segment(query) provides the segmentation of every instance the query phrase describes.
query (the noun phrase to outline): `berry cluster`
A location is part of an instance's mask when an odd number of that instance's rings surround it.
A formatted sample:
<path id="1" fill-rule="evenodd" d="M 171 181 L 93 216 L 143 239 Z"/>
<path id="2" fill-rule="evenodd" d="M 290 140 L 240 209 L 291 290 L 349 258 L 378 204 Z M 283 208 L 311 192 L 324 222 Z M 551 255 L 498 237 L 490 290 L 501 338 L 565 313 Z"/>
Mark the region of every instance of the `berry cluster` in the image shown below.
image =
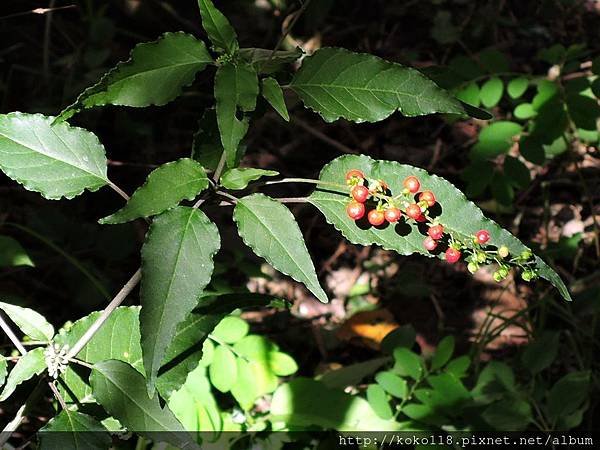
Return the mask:
<path id="1" fill-rule="evenodd" d="M 478 231 L 470 238 L 464 239 L 452 233 L 447 233 L 443 225 L 428 215 L 429 209 L 435 205 L 437 200 L 433 192 L 428 190 L 420 191 L 421 183 L 417 177 L 409 176 L 404 180 L 402 193 L 393 197 L 385 181 L 367 179 L 362 171 L 353 169 L 346 173 L 346 183 L 350 188 L 350 201 L 346 208 L 347 215 L 355 221 L 362 219 L 367 211 L 367 205 L 374 206 L 367 212 L 367 220 L 372 226 L 379 227 L 386 222 L 392 224 L 398 222 L 404 214 L 406 219 L 428 224 L 427 235 L 423 242 L 424 248 L 430 252 L 435 251 L 442 239 L 447 246 L 444 255 L 447 262 L 453 264 L 457 262 L 465 255 L 468 270 L 473 273 L 483 265 L 496 263 L 498 267 L 492 277 L 499 282 L 508 276 L 511 264 L 520 267 L 523 280 L 528 281 L 535 279 L 537 275 L 532 253 L 527 249 L 517 257 L 509 258 L 509 250 L 505 245 L 497 249 L 488 244 L 491 238 L 489 231 L 484 229 Z"/>

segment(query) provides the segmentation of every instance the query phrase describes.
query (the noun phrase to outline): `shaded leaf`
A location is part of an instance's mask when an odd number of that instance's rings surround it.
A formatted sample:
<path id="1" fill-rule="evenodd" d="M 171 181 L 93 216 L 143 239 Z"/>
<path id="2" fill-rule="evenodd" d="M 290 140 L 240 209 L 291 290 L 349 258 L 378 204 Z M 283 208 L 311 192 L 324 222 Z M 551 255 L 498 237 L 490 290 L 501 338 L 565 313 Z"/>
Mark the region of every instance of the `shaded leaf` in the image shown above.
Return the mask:
<path id="1" fill-rule="evenodd" d="M 504 162 L 504 173 L 513 184 L 517 187 L 521 188 L 525 188 L 530 185 L 531 179 L 531 175 L 528 168 L 517 158 L 510 156 L 506 156 Z"/>
<path id="2" fill-rule="evenodd" d="M 575 123 L 576 126 L 585 130 L 597 130 L 597 121 L 600 116 L 600 107 L 596 99 L 577 94 L 567 95 L 566 102 L 571 120 Z"/>
<path id="3" fill-rule="evenodd" d="M 409 376 L 414 379 L 417 380 L 421 378 L 423 373 L 423 366 L 420 357 L 408 349 L 404 348 L 398 348 L 394 350 L 393 355 L 395 362 L 393 369 L 393 371 L 402 376 Z"/>
<path id="4" fill-rule="evenodd" d="M 239 46 L 236 33 L 227 18 L 216 8 L 211 0 L 197 0 L 202 18 L 202 25 L 209 38 L 217 50 L 222 50 L 229 54 L 235 53 Z"/>
<path id="5" fill-rule="evenodd" d="M 301 67 L 289 86 L 301 97 L 306 106 L 316 111 L 328 122 L 343 118 L 356 122 L 373 122 L 382 120 L 399 110 L 404 116 L 415 116 L 436 113 L 451 113 L 465 116 L 468 115 L 460 102 L 416 70 L 383 60 L 373 55 L 356 53 L 337 48 L 321 48 L 312 55 L 305 58 Z"/>
<path id="6" fill-rule="evenodd" d="M 249 183 L 265 176 L 270 177 L 280 175 L 276 171 L 252 168 L 233 168 L 224 172 L 220 180 L 221 185 L 227 189 L 238 190 L 245 189 Z"/>
<path id="7" fill-rule="evenodd" d="M 62 123 L 51 127 L 53 118 L 39 114 L 28 114 L 15 112 L 0 116 L 0 168 L 7 176 L 23 185 L 25 189 L 41 193 L 46 199 L 55 200 L 63 197 L 71 199 L 86 190 L 95 191 L 107 184 L 107 162 L 104 148 L 95 135 L 89 131 Z"/>
<path id="8" fill-rule="evenodd" d="M 507 431 L 519 431 L 524 430 L 532 419 L 532 414 L 530 405 L 526 401 L 515 398 L 509 398 L 493 404 L 486 408 L 482 415 L 483 419 L 496 430 Z"/>
<path id="9" fill-rule="evenodd" d="M 534 374 L 540 372 L 550 366 L 557 356 L 558 350 L 560 333 L 553 331 L 545 331 L 544 333 L 528 345 L 524 351 L 522 357 L 522 362 L 528 370 Z"/>
<path id="10" fill-rule="evenodd" d="M 112 439 L 106 428 L 94 418 L 86 414 L 76 411 L 66 409 L 61 411 L 58 415 L 50 420 L 38 433 L 40 440 L 40 450 L 58 450 L 69 449 L 80 450 L 108 449 L 112 444 Z"/>
<path id="11" fill-rule="evenodd" d="M 453 336 L 447 336 L 442 339 L 438 345 L 434 354 L 431 361 L 431 370 L 436 370 L 443 367 L 450 359 L 454 351 L 455 342 Z"/>
<path id="12" fill-rule="evenodd" d="M 120 63 L 104 75 L 101 80 L 81 93 L 74 103 L 61 112 L 56 121 L 66 120 L 83 109 L 111 104 L 124 106 L 141 107 L 152 105 L 164 105 L 179 96 L 183 87 L 190 85 L 198 72 L 204 69 L 206 65 L 213 62 L 203 42 L 188 33 L 164 33 L 157 41 L 139 44 L 132 50 L 129 60 Z"/>
<path id="13" fill-rule="evenodd" d="M 54 335 L 54 328 L 42 315 L 31 309 L 18 306 L 6 303 L 0 302 L 0 307 L 19 328 L 23 333 L 34 340 L 43 341 L 50 341 Z"/>
<path id="14" fill-rule="evenodd" d="M 291 63 L 297 60 L 304 54 L 300 47 L 297 47 L 293 50 L 277 50 L 274 54 L 271 49 L 255 48 L 243 48 L 239 50 L 238 55 L 242 60 L 251 65 L 259 73 L 264 74 L 268 74 L 279 71 L 287 64 Z"/>
<path id="15" fill-rule="evenodd" d="M 289 122 L 289 114 L 284 99 L 282 90 L 277 81 L 273 78 L 269 78 L 262 79 L 262 95 L 269 103 L 278 113 L 283 119 Z"/>
<path id="16" fill-rule="evenodd" d="M 263 258 L 276 269 L 302 283 L 322 302 L 328 302 L 327 296 L 319 284 L 313 263 L 308 252 L 301 232 L 291 212 L 282 204 L 262 194 L 254 194 L 240 199 L 235 206 L 233 217 L 238 227 L 238 232 L 246 244 L 259 256 Z"/>
<path id="17" fill-rule="evenodd" d="M 143 353 L 149 394 L 154 392 L 157 374 L 177 326 L 194 308 L 202 291 L 210 281 L 213 269 L 213 257 L 220 247 L 220 238 L 216 226 L 198 209 L 180 206 L 164 213 L 154 219 L 147 234 L 146 241 L 142 249 L 142 267 L 140 328 Z"/>
<path id="18" fill-rule="evenodd" d="M 0 235 L 0 267 L 5 267 L 28 266 L 34 267 L 35 265 L 25 250 L 18 241 L 8 236 Z"/>
<path id="19" fill-rule="evenodd" d="M 364 378 L 373 374 L 382 366 L 391 360 L 389 357 L 381 357 L 362 362 L 348 365 L 341 368 L 326 372 L 318 379 L 328 387 L 343 389 L 349 386 L 354 386 L 360 383 Z"/>
<path id="20" fill-rule="evenodd" d="M 471 362 L 469 356 L 465 355 L 456 358 L 452 360 L 447 364 L 444 371 L 453 375 L 458 378 L 465 376 Z"/>
<path id="21" fill-rule="evenodd" d="M 572 413 L 578 408 L 587 400 L 589 395 L 590 373 L 586 372 L 573 372 L 564 376 L 553 385 L 548 394 L 547 412 L 551 420 L 556 421 L 559 417 L 563 417 Z"/>
<path id="22" fill-rule="evenodd" d="M 366 393 L 369 404 L 375 413 L 381 418 L 385 420 L 389 420 L 393 418 L 393 413 L 387 399 L 387 396 L 385 392 L 382 387 L 377 384 L 373 384 L 368 386 Z"/>
<path id="23" fill-rule="evenodd" d="M 381 348 L 383 352 L 391 354 L 395 348 L 402 347 L 411 348 L 415 342 L 416 334 L 414 327 L 410 324 L 400 326 L 393 330 L 385 336 L 381 343 Z"/>
<path id="24" fill-rule="evenodd" d="M 44 356 L 44 350 L 41 346 L 28 352 L 19 359 L 8 375 L 4 388 L 0 397 L 0 402 L 2 402 L 9 398 L 15 390 L 17 386 L 36 375 L 40 375 L 46 368 L 46 364 Z"/>

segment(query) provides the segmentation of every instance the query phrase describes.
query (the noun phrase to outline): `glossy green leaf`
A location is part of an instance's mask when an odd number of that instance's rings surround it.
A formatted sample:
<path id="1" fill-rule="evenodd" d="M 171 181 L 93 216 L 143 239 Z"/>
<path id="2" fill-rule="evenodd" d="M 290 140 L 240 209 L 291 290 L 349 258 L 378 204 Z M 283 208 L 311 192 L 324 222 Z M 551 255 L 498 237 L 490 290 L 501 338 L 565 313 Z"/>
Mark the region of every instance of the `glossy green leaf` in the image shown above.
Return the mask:
<path id="1" fill-rule="evenodd" d="M 436 370 L 442 368 L 450 359 L 454 351 L 455 341 L 453 336 L 446 336 L 440 341 L 432 358 L 431 363 L 431 370 Z"/>
<path id="2" fill-rule="evenodd" d="M 289 114 L 285 102 L 282 90 L 277 81 L 273 78 L 269 78 L 262 79 L 262 88 L 261 92 L 263 96 L 269 103 L 278 113 L 283 119 L 289 122 Z"/>
<path id="3" fill-rule="evenodd" d="M 376 358 L 362 362 L 348 365 L 341 368 L 326 372 L 318 379 L 328 387 L 335 388 L 344 389 L 349 386 L 355 386 L 360 383 L 363 379 L 375 373 L 383 365 L 390 361 L 390 357 L 383 357 L 379 358 Z"/>
<path id="4" fill-rule="evenodd" d="M 262 194 L 253 194 L 239 200 L 235 207 L 233 217 L 238 227 L 238 232 L 246 244 L 259 256 L 263 258 L 276 269 L 302 283 L 322 302 L 328 302 L 327 296 L 319 284 L 316 273 L 301 232 L 291 212 L 282 204 Z"/>
<path id="5" fill-rule="evenodd" d="M 112 440 L 108 431 L 102 424 L 92 417 L 86 414 L 76 411 L 65 409 L 47 423 L 38 433 L 40 440 L 40 450 L 61 450 L 65 449 L 80 450 L 97 450 L 108 449 L 112 444 Z"/>
<path id="6" fill-rule="evenodd" d="M 343 185 L 346 173 L 352 169 L 362 170 L 368 178 L 386 180 L 392 193 L 399 193 L 403 190 L 402 182 L 409 174 L 419 178 L 422 190 L 433 190 L 441 206 L 441 211 L 437 218 L 445 228 L 465 238 L 472 236 L 480 229 L 489 230 L 491 237 L 490 243 L 499 247 L 506 244 L 511 254 L 518 255 L 527 248 L 518 239 L 492 221 L 483 216 L 482 212 L 448 181 L 428 173 L 422 169 L 390 161 L 377 161 L 366 156 L 346 155 L 334 160 L 323 168 L 319 178 L 325 182 L 339 184 L 341 188 L 319 187 L 309 196 L 309 201 L 324 214 L 328 222 L 335 226 L 348 240 L 356 244 L 365 245 L 376 244 L 386 249 L 395 251 L 405 256 L 415 253 L 434 257 L 422 247 L 424 236 L 415 225 L 401 223 L 381 229 L 360 226 L 346 215 L 345 210 L 348 200 L 347 189 Z M 569 293 L 559 276 L 537 256 L 535 262 L 540 276 L 552 283 L 566 300 L 571 300 Z"/>
<path id="7" fill-rule="evenodd" d="M 25 250 L 20 243 L 11 237 L 0 235 L 0 267 L 5 267 L 28 266 L 34 267 L 35 265 Z"/>
<path id="8" fill-rule="evenodd" d="M 42 315 L 31 309 L 18 306 L 6 303 L 0 302 L 0 307 L 19 328 L 24 334 L 35 340 L 42 341 L 50 341 L 54 335 L 54 328 Z"/>
<path id="9" fill-rule="evenodd" d="M 7 176 L 23 185 L 25 189 L 41 193 L 46 199 L 57 200 L 63 197 L 71 199 L 86 190 L 95 191 L 107 184 L 107 162 L 104 148 L 93 133 L 64 123 L 52 126 L 53 118 L 39 114 L 28 114 L 16 112 L 0 116 L 0 168 Z"/>
<path id="10" fill-rule="evenodd" d="M 522 131 L 522 126 L 518 123 L 507 121 L 497 121 L 482 129 L 481 133 L 479 134 L 478 141 L 471 150 L 470 156 L 474 159 L 482 159 L 493 158 L 509 150 L 513 143 L 513 137 L 518 135 Z"/>
<path id="11" fill-rule="evenodd" d="M 198 0 L 198 3 L 202 19 L 202 25 L 212 43 L 217 50 L 222 50 L 229 54 L 235 53 L 239 46 L 236 33 L 234 29 L 226 17 L 216 8 L 211 0 Z"/>
<path id="12" fill-rule="evenodd" d="M 247 322 L 236 316 L 228 316 L 223 319 L 215 328 L 211 334 L 220 341 L 230 344 L 234 343 L 246 336 L 249 330 L 249 326 Z"/>
<path id="13" fill-rule="evenodd" d="M 68 106 L 58 117 L 57 121 L 67 120 L 81 110 L 104 105 L 116 105 L 136 107 L 143 107 L 151 105 L 164 105 L 179 96 L 183 87 L 190 85 L 194 80 L 197 73 L 213 61 L 206 48 L 205 44 L 188 33 L 164 33 L 157 41 L 138 44 L 132 51 L 129 59 L 116 65 L 113 69 L 106 73 L 99 82 L 83 91 L 72 105 Z"/>
<path id="14" fill-rule="evenodd" d="M 532 373 L 538 373 L 550 366 L 554 361 L 558 353 L 560 333 L 555 331 L 545 331 L 528 345 L 525 349 L 522 355 L 522 361 L 525 367 Z"/>
<path id="15" fill-rule="evenodd" d="M 233 168 L 224 172 L 220 180 L 220 184 L 227 189 L 236 190 L 241 190 L 246 188 L 250 182 L 260 179 L 262 177 L 270 177 L 280 175 L 276 171 L 252 168 Z"/>
<path id="16" fill-rule="evenodd" d="M 40 375 L 46 368 L 46 364 L 44 356 L 44 349 L 41 347 L 37 347 L 24 355 L 19 359 L 8 375 L 4 388 L 0 396 L 0 402 L 4 401 L 11 396 L 17 387 L 17 386 L 36 375 Z"/>
<path id="17" fill-rule="evenodd" d="M 564 376 L 553 385 L 548 394 L 547 412 L 551 420 L 556 420 L 562 416 L 566 416 L 572 413 L 584 403 L 589 398 L 590 378 L 590 372 L 573 372 Z"/>
<path id="18" fill-rule="evenodd" d="M 490 108 L 496 106 L 501 99 L 503 94 L 504 89 L 504 85 L 501 79 L 497 77 L 493 77 L 488 80 L 481 86 L 480 95 L 481 103 L 486 107 Z"/>
<path id="19" fill-rule="evenodd" d="M 181 424 L 167 407 L 161 408 L 158 397 L 156 393 L 152 398 L 148 397 L 145 379 L 138 371 L 125 362 L 116 360 L 106 360 L 95 364 L 90 379 L 94 396 L 103 408 L 126 427 L 141 435 L 159 442 L 167 442 L 178 447 L 193 448 L 198 448 Z"/>
<path id="20" fill-rule="evenodd" d="M 249 119 L 243 114 L 254 110 L 257 96 L 259 91 L 257 73 L 250 65 L 228 63 L 219 67 L 215 77 L 214 95 L 216 102 L 216 115 L 222 143 L 226 156 L 227 165 L 232 168 L 236 157 L 239 145 L 248 130 Z M 238 118 L 239 113 L 242 117 Z"/>
<path id="21" fill-rule="evenodd" d="M 134 192 L 124 207 L 111 215 L 99 220 L 100 224 L 117 224 L 127 222 L 142 217 L 153 216 L 176 206 L 184 199 L 191 200 L 208 187 L 209 183 L 205 170 L 198 162 L 188 158 L 184 158 L 161 165 L 149 174 L 145 183 Z"/>
<path id="22" fill-rule="evenodd" d="M 367 401 L 375 413 L 381 418 L 385 420 L 389 420 L 393 418 L 393 413 L 387 399 L 387 396 L 385 392 L 382 387 L 377 384 L 373 384 L 368 386 L 366 393 L 367 397 Z"/>
<path id="23" fill-rule="evenodd" d="M 213 269 L 213 257 L 220 247 L 220 238 L 216 226 L 198 209 L 180 206 L 157 216 L 152 222 L 142 249 L 142 267 L 140 329 L 142 346 L 149 394 L 153 394 L 158 371 L 177 326 L 194 308 L 202 291 L 210 281 Z"/>
<path id="24" fill-rule="evenodd" d="M 393 371 L 397 373 L 401 376 L 408 376 L 416 380 L 421 379 L 423 372 L 423 366 L 420 357 L 413 352 L 406 348 L 398 348 L 394 350 L 393 355 L 395 363 L 393 369 Z"/>
<path id="25" fill-rule="evenodd" d="M 451 113 L 465 116 L 469 115 L 460 102 L 416 70 L 396 63 L 389 62 L 369 54 L 354 53 L 347 50 L 336 48 L 322 48 L 304 59 L 302 66 L 289 85 L 300 97 L 306 106 L 319 113 L 328 123 L 342 118 L 356 122 L 373 122 L 382 120 L 399 110 L 404 116 L 416 116 L 435 113 Z"/>
<path id="26" fill-rule="evenodd" d="M 398 398 L 403 399 L 407 397 L 408 391 L 407 382 L 391 371 L 384 371 L 379 373 L 375 377 L 375 381 L 388 393 L 393 396 Z"/>
<path id="27" fill-rule="evenodd" d="M 326 429 L 334 429 L 340 431 L 360 431 L 369 430 L 388 431 L 400 429 L 400 424 L 392 420 L 381 419 L 373 410 L 366 400 L 358 396 L 353 396 L 340 390 L 328 388 L 322 383 L 314 380 L 303 378 L 297 378 L 288 383 L 281 385 L 273 395 L 270 412 L 273 421 L 283 421 L 289 426 L 299 427 L 316 426 Z"/>
<path id="28" fill-rule="evenodd" d="M 232 351 L 227 346 L 219 345 L 214 352 L 212 361 L 209 367 L 209 374 L 212 385 L 218 390 L 222 392 L 228 392 L 237 380 L 237 365 L 236 358 Z"/>
<path id="29" fill-rule="evenodd" d="M 527 89 L 529 84 L 529 80 L 524 77 L 518 77 L 513 79 L 508 83 L 507 87 L 507 91 L 510 97 L 514 99 L 520 98 L 524 94 Z"/>
<path id="30" fill-rule="evenodd" d="M 267 74 L 277 72 L 284 68 L 285 65 L 297 61 L 303 54 L 301 47 L 297 47 L 293 50 L 278 50 L 273 53 L 273 49 L 253 48 L 243 48 L 239 50 L 238 55 L 245 62 L 253 66 L 258 73 Z"/>

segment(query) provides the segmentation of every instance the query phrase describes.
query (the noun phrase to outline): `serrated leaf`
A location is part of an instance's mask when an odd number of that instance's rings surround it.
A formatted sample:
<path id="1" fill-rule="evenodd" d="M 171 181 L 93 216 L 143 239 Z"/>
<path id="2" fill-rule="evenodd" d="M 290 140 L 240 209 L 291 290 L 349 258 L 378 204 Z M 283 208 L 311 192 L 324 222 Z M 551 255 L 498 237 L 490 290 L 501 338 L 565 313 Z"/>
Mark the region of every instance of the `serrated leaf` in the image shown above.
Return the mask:
<path id="1" fill-rule="evenodd" d="M 215 77 L 214 94 L 216 102 L 216 109 L 217 121 L 221 137 L 221 141 L 226 155 L 226 161 L 229 167 L 233 167 L 236 157 L 239 145 L 248 130 L 249 120 L 243 113 L 253 111 L 256 105 L 256 100 L 259 90 L 257 72 L 249 65 L 227 63 L 219 67 Z M 238 114 L 242 115 L 240 120 Z"/>
<path id="2" fill-rule="evenodd" d="M 145 183 L 134 192 L 125 206 L 118 211 L 111 215 L 99 220 L 100 224 L 115 224 L 124 223 L 139 218 L 153 216 L 176 206 L 184 199 L 191 200 L 208 187 L 209 183 L 205 170 L 198 162 L 188 158 L 183 158 L 162 165 L 149 174 Z"/>
<path id="3" fill-rule="evenodd" d="M 235 383 L 237 379 L 237 366 L 236 357 L 228 347 L 221 345 L 219 345 L 214 352 L 212 361 L 209 367 L 209 373 L 212 385 L 221 392 L 228 392 Z"/>
<path id="4" fill-rule="evenodd" d="M 265 74 L 269 74 L 281 70 L 285 65 L 297 61 L 303 54 L 301 47 L 297 47 L 293 50 L 279 50 L 274 53 L 271 49 L 255 48 L 243 48 L 238 51 L 238 56 L 247 63 L 253 66 L 258 73 Z"/>
<path id="5" fill-rule="evenodd" d="M 480 91 L 480 95 L 481 103 L 486 107 L 490 108 L 496 106 L 502 97 L 504 88 L 504 85 L 501 79 L 497 77 L 492 77 L 483 84 Z"/>
<path id="6" fill-rule="evenodd" d="M 35 265 L 25 250 L 20 243 L 11 237 L 0 235 L 0 267 L 6 267 L 27 266 L 34 267 Z"/>
<path id="7" fill-rule="evenodd" d="M 284 120 L 288 121 L 290 120 L 288 111 L 285 102 L 282 90 L 277 81 L 273 78 L 268 78 L 262 79 L 262 88 L 261 92 L 263 96 Z"/>
<path id="8" fill-rule="evenodd" d="M 65 449 L 82 450 L 96 450 L 107 449 L 111 447 L 112 441 L 111 437 L 108 431 L 102 424 L 92 417 L 86 414 L 76 411 L 66 409 L 61 411 L 58 415 L 50 420 L 38 433 L 40 440 L 40 450 L 61 450 Z"/>
<path id="9" fill-rule="evenodd" d="M 0 402 L 4 401 L 11 396 L 17 387 L 17 386 L 33 377 L 33 376 L 41 374 L 46 368 L 46 364 L 44 356 L 44 350 L 41 346 L 28 352 L 19 359 L 8 375 L 4 388 L 0 397 Z"/>
<path id="10" fill-rule="evenodd" d="M 389 226 L 383 229 L 369 227 L 362 229 L 346 215 L 345 210 L 348 200 L 348 192 L 343 185 L 346 173 L 352 169 L 362 170 L 369 179 L 385 179 L 392 193 L 399 193 L 403 190 L 402 181 L 408 176 L 413 175 L 421 179 L 421 189 L 433 191 L 442 207 L 442 211 L 437 218 L 446 228 L 466 237 L 472 236 L 480 229 L 489 230 L 491 237 L 490 243 L 499 247 L 506 244 L 511 254 L 518 255 L 527 248 L 518 239 L 489 219 L 453 185 L 442 178 L 429 174 L 422 169 L 390 161 L 378 161 L 363 155 L 346 155 L 332 161 L 323 168 L 320 175 L 320 180 L 341 185 L 340 189 L 327 187 L 315 189 L 308 200 L 324 214 L 328 222 L 332 224 L 350 241 L 356 244 L 367 245 L 376 244 L 386 249 L 395 251 L 403 255 L 417 253 L 434 257 L 422 247 L 424 236 L 415 225 L 399 224 L 395 227 Z M 566 300 L 571 300 L 569 292 L 557 273 L 544 263 L 538 256 L 534 260 L 540 276 L 554 285 Z"/>
<path id="11" fill-rule="evenodd" d="M 216 109 L 206 109 L 198 124 L 199 128 L 194 137 L 192 147 L 192 158 L 197 161 L 206 169 L 214 172 L 217 167 L 224 150 L 217 121 Z M 245 145 L 239 145 L 232 164 L 225 163 L 225 167 L 237 167 L 245 151 Z"/>
<path id="12" fill-rule="evenodd" d="M 18 306 L 6 303 L 0 302 L 0 307 L 20 329 L 24 334 L 35 340 L 42 341 L 50 341 L 54 335 L 54 328 L 42 315 L 31 309 Z"/>
<path id="13" fill-rule="evenodd" d="M 529 80 L 524 77 L 518 77 L 513 79 L 508 83 L 507 87 L 507 91 L 510 97 L 514 99 L 521 97 L 527 89 L 529 84 Z"/>
<path id="14" fill-rule="evenodd" d="M 215 328 L 211 334 L 219 340 L 228 344 L 233 344 L 246 336 L 249 330 L 249 324 L 244 320 L 235 316 L 229 316 L 224 318 Z"/>
<path id="15" fill-rule="evenodd" d="M 28 114 L 15 112 L 0 116 L 0 168 L 7 176 L 23 185 L 25 189 L 41 193 L 46 199 L 55 200 L 63 197 L 71 199 L 86 190 L 95 191 L 107 184 L 107 163 L 104 148 L 95 135 L 89 131 L 63 123 L 51 127 L 53 118 L 39 114 Z"/>
<path id="16" fill-rule="evenodd" d="M 329 123 L 341 118 L 357 122 L 373 122 L 382 120 L 398 110 L 405 116 L 415 116 L 436 113 L 451 113 L 465 116 L 469 115 L 459 101 L 416 70 L 366 54 L 354 53 L 340 48 L 321 48 L 312 55 L 305 58 L 301 67 L 290 84 L 291 88 L 300 96 L 306 106 L 316 111 Z"/>
<path id="17" fill-rule="evenodd" d="M 442 368 L 450 359 L 454 351 L 454 347 L 455 343 L 453 336 L 447 336 L 442 339 L 438 345 L 434 354 L 431 361 L 431 370 L 436 370 Z"/>
<path id="18" fill-rule="evenodd" d="M 313 263 L 308 252 L 301 232 L 291 212 L 282 204 L 262 194 L 254 194 L 240 199 L 235 206 L 233 217 L 237 225 L 239 234 L 247 245 L 259 256 L 263 258 L 276 269 L 302 283 L 322 302 L 328 302 L 327 296 L 319 284 Z"/>
<path id="19" fill-rule="evenodd" d="M 375 413 L 381 418 L 385 420 L 389 420 L 393 418 L 393 413 L 387 399 L 387 396 L 385 392 L 382 387 L 377 384 L 373 384 L 368 386 L 366 393 L 369 404 Z"/>
<path id="20" fill-rule="evenodd" d="M 212 43 L 217 49 L 222 50 L 229 54 L 235 53 L 239 46 L 236 33 L 227 18 L 216 8 L 211 0 L 198 0 L 198 3 L 202 19 L 202 25 Z"/>
<path id="21" fill-rule="evenodd" d="M 279 172 L 270 170 L 251 168 L 233 168 L 224 172 L 220 180 L 220 184 L 227 189 L 236 190 L 241 190 L 246 188 L 249 183 L 265 176 L 270 177 L 279 175 Z"/>
<path id="22" fill-rule="evenodd" d="M 118 420 L 127 428 L 158 442 L 167 442 L 178 447 L 198 448 L 181 424 L 167 407 L 161 408 L 157 393 L 149 399 L 146 388 L 147 382 L 141 374 L 127 363 L 116 360 L 107 360 L 95 364 L 90 379 L 94 396 L 107 412 Z"/>
<path id="23" fill-rule="evenodd" d="M 66 120 L 83 109 L 111 104 L 120 106 L 141 107 L 152 105 L 164 105 L 179 96 L 183 87 L 190 85 L 198 72 L 202 70 L 213 61 L 206 48 L 205 44 L 188 33 L 164 33 L 157 41 L 138 44 L 132 51 L 129 59 L 116 65 L 113 69 L 106 73 L 99 82 L 83 91 L 72 105 L 63 110 L 56 120 L 58 122 Z"/>
<path id="24" fill-rule="evenodd" d="M 198 209 L 179 206 L 156 217 L 151 224 L 142 251 L 141 313 L 140 318 L 141 340 L 149 394 L 153 394 L 158 371 L 177 326 L 194 308 L 202 291 L 210 281 L 213 269 L 213 257 L 220 247 L 220 238 L 216 226 Z"/>

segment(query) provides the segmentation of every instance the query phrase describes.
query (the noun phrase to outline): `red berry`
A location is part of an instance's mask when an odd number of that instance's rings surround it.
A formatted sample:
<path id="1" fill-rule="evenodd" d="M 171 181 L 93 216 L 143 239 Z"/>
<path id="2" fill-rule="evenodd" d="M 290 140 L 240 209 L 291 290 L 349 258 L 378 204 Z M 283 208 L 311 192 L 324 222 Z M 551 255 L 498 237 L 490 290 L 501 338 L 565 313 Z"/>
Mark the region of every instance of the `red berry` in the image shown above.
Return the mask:
<path id="1" fill-rule="evenodd" d="M 365 178 L 365 176 L 363 172 L 357 169 L 351 169 L 353 170 L 348 171 L 346 175 L 346 181 L 350 181 L 354 178 L 363 179 Z"/>
<path id="2" fill-rule="evenodd" d="M 418 179 L 417 178 L 413 176 L 409 176 L 404 180 L 403 185 L 406 189 L 408 189 L 411 193 L 415 193 L 419 191 L 420 187 L 420 183 Z"/>
<path id="3" fill-rule="evenodd" d="M 416 222 L 422 223 L 427 222 L 427 217 L 426 219 L 425 215 L 422 214 L 414 220 L 418 221 Z"/>
<path id="4" fill-rule="evenodd" d="M 461 256 L 461 252 L 451 247 L 446 250 L 445 255 L 446 261 L 449 263 L 455 263 L 459 260 Z"/>
<path id="5" fill-rule="evenodd" d="M 434 239 L 429 236 L 425 238 L 423 242 L 424 247 L 429 251 L 434 251 L 438 244 Z"/>
<path id="6" fill-rule="evenodd" d="M 366 201 L 369 197 L 369 191 L 365 186 L 359 185 L 357 185 L 352 188 L 351 193 L 352 197 L 358 202 L 363 203 L 367 202 Z"/>
<path id="7" fill-rule="evenodd" d="M 413 203 L 414 204 L 409 204 L 406 209 L 406 215 L 411 218 L 417 220 L 422 214 L 420 207 L 417 204 Z"/>
<path id="8" fill-rule="evenodd" d="M 429 207 L 431 207 L 436 203 L 436 199 L 434 195 L 431 191 L 424 191 L 418 197 L 419 201 L 425 201 Z"/>
<path id="9" fill-rule="evenodd" d="M 488 242 L 490 238 L 490 233 L 486 230 L 480 230 L 475 234 L 476 242 L 482 245 Z"/>
<path id="10" fill-rule="evenodd" d="M 394 223 L 398 221 L 399 220 L 401 216 L 401 212 L 398 208 L 394 207 L 390 207 L 385 210 L 385 211 L 384 215 L 386 220 L 390 223 Z"/>
<path id="11" fill-rule="evenodd" d="M 440 240 L 443 236 L 444 231 L 444 227 L 441 225 L 434 225 L 429 228 L 427 232 L 430 237 L 435 240 Z"/>
<path id="12" fill-rule="evenodd" d="M 384 212 L 380 210 L 375 209 L 368 212 L 368 220 L 371 225 L 375 226 L 379 226 L 383 224 L 385 220 L 385 216 Z"/>
<path id="13" fill-rule="evenodd" d="M 348 203 L 346 210 L 347 214 L 350 218 L 354 220 L 358 220 L 362 218 L 364 216 L 365 212 L 365 205 L 356 201 L 352 201 Z"/>

